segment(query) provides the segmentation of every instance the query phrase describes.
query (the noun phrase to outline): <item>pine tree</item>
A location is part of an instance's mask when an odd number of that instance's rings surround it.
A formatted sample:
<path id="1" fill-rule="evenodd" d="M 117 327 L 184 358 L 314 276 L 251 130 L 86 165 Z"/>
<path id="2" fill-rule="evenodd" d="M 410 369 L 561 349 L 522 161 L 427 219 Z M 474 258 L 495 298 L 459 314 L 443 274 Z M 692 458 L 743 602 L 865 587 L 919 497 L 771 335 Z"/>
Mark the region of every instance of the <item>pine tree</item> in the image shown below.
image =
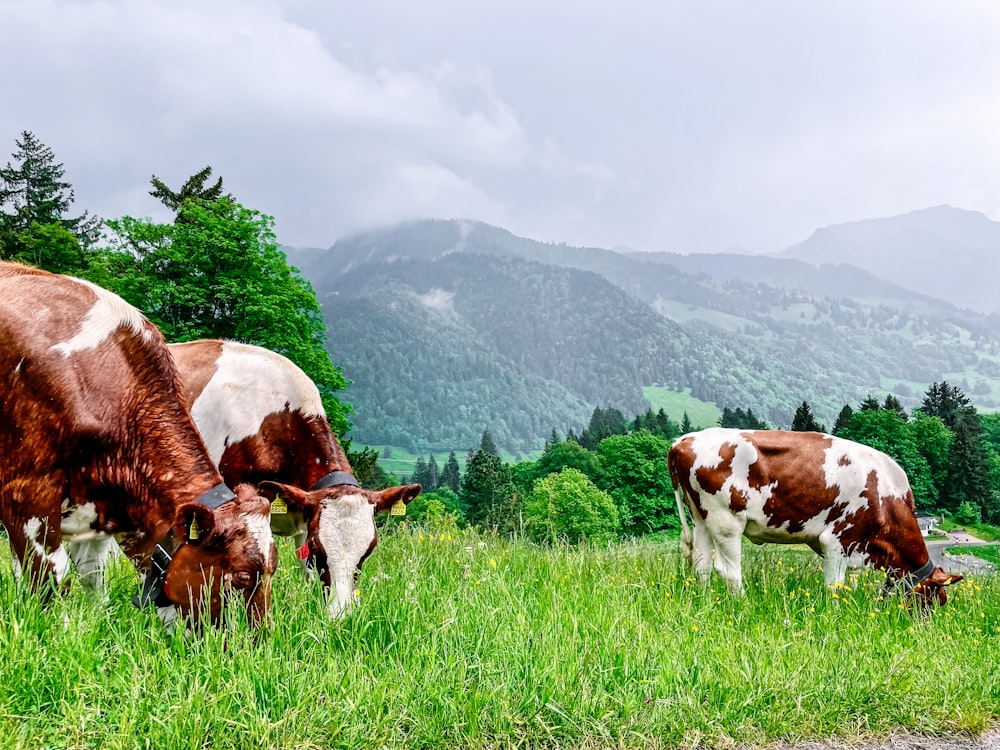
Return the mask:
<path id="1" fill-rule="evenodd" d="M 423 487 L 429 487 L 428 474 L 428 468 L 427 464 L 422 456 L 418 456 L 416 460 L 414 471 L 410 478 L 410 482 L 419 484 Z"/>
<path id="2" fill-rule="evenodd" d="M 838 435 L 842 431 L 847 428 L 854 413 L 854 411 L 850 405 L 845 404 L 838 415 L 833 430 L 833 434 Z"/>
<path id="3" fill-rule="evenodd" d="M 0 170 L 0 257 L 7 259 L 16 258 L 30 262 L 45 261 L 38 250 L 25 246 L 33 238 L 38 241 L 38 233 L 45 227 L 56 225 L 75 237 L 81 248 L 88 248 L 96 241 L 100 227 L 100 220 L 85 213 L 77 217 L 64 216 L 74 200 L 74 192 L 70 183 L 64 180 L 65 169 L 62 163 L 56 163 L 53 151 L 28 131 L 23 131 L 20 140 L 15 141 L 17 149 L 12 155 L 14 160 Z M 77 266 L 83 268 L 84 261 L 80 253 Z"/>
<path id="4" fill-rule="evenodd" d="M 904 422 L 908 421 L 909 417 L 906 411 L 897 397 L 892 394 L 887 394 L 882 407 L 883 409 L 896 412 Z"/>
<path id="5" fill-rule="evenodd" d="M 686 434 L 693 431 L 693 426 L 689 417 L 688 412 L 684 411 L 683 416 L 680 428 L 682 434 Z"/>
<path id="6" fill-rule="evenodd" d="M 516 520 L 509 515 L 516 495 L 509 467 L 496 455 L 479 450 L 472 457 L 467 465 L 466 472 L 462 480 L 459 496 L 467 510 L 467 518 L 472 522 L 487 528 L 493 528 L 504 532 L 513 530 L 516 526 Z"/>
<path id="7" fill-rule="evenodd" d="M 500 454 L 489 429 L 485 429 L 483 433 L 479 450 L 486 453 L 499 457 Z"/>
<path id="8" fill-rule="evenodd" d="M 167 207 L 175 212 L 177 220 L 184 221 L 185 217 L 181 210 L 185 202 L 194 199 L 213 201 L 223 197 L 223 181 L 221 177 L 211 186 L 205 187 L 206 181 L 210 178 L 212 171 L 211 166 L 207 166 L 200 171 L 189 177 L 177 192 L 171 189 L 154 174 L 151 179 L 152 189 L 149 194 L 160 201 Z"/>
<path id="9" fill-rule="evenodd" d="M 970 401 L 960 388 L 950 386 L 945 380 L 939 384 L 935 382 L 928 388 L 920 408 L 924 414 L 941 418 L 945 425 L 954 431 L 962 415 L 975 411 Z"/>
<path id="10" fill-rule="evenodd" d="M 962 503 L 970 502 L 982 509 L 989 511 L 988 504 L 983 501 L 990 496 L 991 489 L 989 479 L 991 465 L 986 448 L 982 440 L 982 432 L 978 417 L 975 413 L 960 413 L 954 431 L 954 437 L 949 454 L 948 476 L 941 493 L 941 501 L 945 508 L 954 512 Z"/>
<path id="11" fill-rule="evenodd" d="M 796 410 L 791 427 L 791 431 L 812 432 L 825 432 L 825 427 L 816 421 L 808 402 L 804 401 Z"/>
<path id="12" fill-rule="evenodd" d="M 439 486 L 445 486 L 458 494 L 461 484 L 461 477 L 460 468 L 456 457 L 454 451 L 451 451 L 440 476 L 440 482 Z"/>
<path id="13" fill-rule="evenodd" d="M 861 402 L 859 409 L 862 411 L 872 411 L 881 409 L 881 406 L 876 398 L 870 394 Z"/>
<path id="14" fill-rule="evenodd" d="M 426 468 L 427 474 L 427 486 L 428 491 L 436 490 L 440 485 L 440 480 L 439 469 L 435 458 L 433 454 L 430 453 Z"/>

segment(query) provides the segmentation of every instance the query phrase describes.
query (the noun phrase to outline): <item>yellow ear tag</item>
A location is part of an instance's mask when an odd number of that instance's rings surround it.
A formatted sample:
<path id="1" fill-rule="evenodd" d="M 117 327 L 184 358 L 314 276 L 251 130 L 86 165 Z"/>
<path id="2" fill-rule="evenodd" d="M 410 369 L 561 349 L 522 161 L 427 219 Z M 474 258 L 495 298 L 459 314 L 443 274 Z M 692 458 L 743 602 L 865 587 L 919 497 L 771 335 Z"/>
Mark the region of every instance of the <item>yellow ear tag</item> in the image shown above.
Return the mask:
<path id="1" fill-rule="evenodd" d="M 189 529 L 189 540 L 197 540 L 199 537 L 200 530 L 198 525 L 196 516 L 192 516 L 192 520 Z"/>
<path id="2" fill-rule="evenodd" d="M 406 504 L 401 500 L 397 500 L 390 508 L 389 515 L 394 516 L 406 516 Z"/>
<path id="3" fill-rule="evenodd" d="M 274 515 L 288 514 L 288 505 L 281 499 L 279 495 L 276 495 L 270 507 L 270 513 Z"/>

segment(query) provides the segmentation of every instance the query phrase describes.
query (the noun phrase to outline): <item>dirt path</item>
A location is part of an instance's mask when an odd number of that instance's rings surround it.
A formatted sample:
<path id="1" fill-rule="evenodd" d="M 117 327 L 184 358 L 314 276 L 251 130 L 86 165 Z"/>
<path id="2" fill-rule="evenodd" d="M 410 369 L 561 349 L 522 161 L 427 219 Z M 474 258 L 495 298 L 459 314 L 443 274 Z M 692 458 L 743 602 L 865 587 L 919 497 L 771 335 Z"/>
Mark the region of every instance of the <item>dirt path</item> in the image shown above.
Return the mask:
<path id="1" fill-rule="evenodd" d="M 978 738 L 966 737 L 931 737 L 915 735 L 899 734 L 880 741 L 870 741 L 860 740 L 856 742 L 834 740 L 796 744 L 784 744 L 771 745 L 755 750 L 1000 750 L 1000 727 L 995 727 Z M 750 750 L 742 747 L 738 750 Z"/>

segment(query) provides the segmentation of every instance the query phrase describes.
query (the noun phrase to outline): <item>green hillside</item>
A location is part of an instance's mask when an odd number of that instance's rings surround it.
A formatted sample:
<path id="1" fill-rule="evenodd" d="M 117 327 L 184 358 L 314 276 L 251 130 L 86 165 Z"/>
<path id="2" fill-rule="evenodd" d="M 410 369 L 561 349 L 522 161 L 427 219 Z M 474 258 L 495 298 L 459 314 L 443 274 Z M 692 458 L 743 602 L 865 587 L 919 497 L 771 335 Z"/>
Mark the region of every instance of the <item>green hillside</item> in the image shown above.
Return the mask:
<path id="1" fill-rule="evenodd" d="M 541 243 L 477 222 L 427 221 L 413 222 L 346 238 L 327 250 L 289 251 L 289 258 L 313 284 L 327 319 L 331 356 L 353 382 L 345 397 L 356 409 L 354 436 L 360 443 L 397 445 L 415 452 L 465 450 L 489 427 L 501 448 L 522 453 L 538 449 L 551 430 L 583 429 L 594 407 L 616 407 L 629 417 L 661 405 L 678 420 L 685 408 L 663 401 L 658 387 L 712 406 L 694 422 L 712 424 L 722 408 L 749 408 L 776 427 L 788 426 L 798 405 L 808 400 L 818 420 L 831 425 L 843 405 L 892 392 L 911 410 L 931 383 L 946 380 L 960 387 L 983 410 L 1000 408 L 1000 319 L 958 309 L 849 266 L 814 267 L 796 260 L 742 256 L 625 255 L 601 249 Z"/>
<path id="2" fill-rule="evenodd" d="M 680 392 L 673 391 L 659 386 L 647 386 L 642 390 L 653 410 L 657 411 L 662 408 L 669 417 L 680 424 L 686 412 L 694 428 L 702 428 L 717 425 L 722 412 L 715 404 L 702 401 L 691 396 L 690 389 Z"/>

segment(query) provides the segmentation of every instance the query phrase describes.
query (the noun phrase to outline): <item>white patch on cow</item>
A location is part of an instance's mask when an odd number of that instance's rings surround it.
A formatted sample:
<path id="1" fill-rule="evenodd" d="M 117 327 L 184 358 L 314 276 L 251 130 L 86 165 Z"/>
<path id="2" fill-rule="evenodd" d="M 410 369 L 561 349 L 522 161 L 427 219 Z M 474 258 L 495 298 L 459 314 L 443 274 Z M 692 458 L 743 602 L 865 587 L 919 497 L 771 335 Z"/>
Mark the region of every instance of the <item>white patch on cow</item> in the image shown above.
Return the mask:
<path id="1" fill-rule="evenodd" d="M 63 512 L 61 524 L 61 531 L 64 538 L 75 541 L 80 541 L 98 536 L 107 536 L 95 530 L 93 525 L 97 518 L 96 505 L 92 503 L 70 506 L 70 500 L 64 500 L 62 507 Z"/>
<path id="2" fill-rule="evenodd" d="M 269 555 L 273 542 L 272 532 L 269 519 L 267 515 L 259 513 L 243 513 L 239 515 L 245 522 L 251 536 L 254 540 L 260 553 L 265 560 L 269 559 Z"/>
<path id="3" fill-rule="evenodd" d="M 94 348 L 121 327 L 131 328 L 135 334 L 147 339 L 152 335 L 141 312 L 120 297 L 98 286 L 86 281 L 70 277 L 73 281 L 89 288 L 95 295 L 94 304 L 87 313 L 78 331 L 69 339 L 50 347 L 68 357 L 75 352 Z"/>
<path id="4" fill-rule="evenodd" d="M 25 523 L 23 529 L 25 537 L 31 548 L 31 551 L 45 562 L 50 565 L 57 584 L 61 584 L 69 570 L 69 559 L 66 551 L 62 544 L 49 554 L 38 540 L 38 533 L 42 528 L 43 520 L 37 517 L 32 517 Z"/>
<path id="5" fill-rule="evenodd" d="M 326 416 L 316 385 L 296 366 L 286 358 L 270 351 L 233 342 L 225 342 L 216 364 L 216 371 L 192 406 L 191 415 L 206 444 L 212 461 L 218 465 L 227 446 L 241 441 L 258 433 L 264 419 L 270 414 L 296 410 L 307 416 Z"/>
<path id="6" fill-rule="evenodd" d="M 326 499 L 321 503 L 318 533 L 319 540 L 327 557 L 331 580 L 332 598 L 328 607 L 330 616 L 335 619 L 343 616 L 349 612 L 354 603 L 355 572 L 363 556 L 369 549 L 376 535 L 374 520 L 375 507 L 362 494 L 353 494 L 334 499 Z"/>

